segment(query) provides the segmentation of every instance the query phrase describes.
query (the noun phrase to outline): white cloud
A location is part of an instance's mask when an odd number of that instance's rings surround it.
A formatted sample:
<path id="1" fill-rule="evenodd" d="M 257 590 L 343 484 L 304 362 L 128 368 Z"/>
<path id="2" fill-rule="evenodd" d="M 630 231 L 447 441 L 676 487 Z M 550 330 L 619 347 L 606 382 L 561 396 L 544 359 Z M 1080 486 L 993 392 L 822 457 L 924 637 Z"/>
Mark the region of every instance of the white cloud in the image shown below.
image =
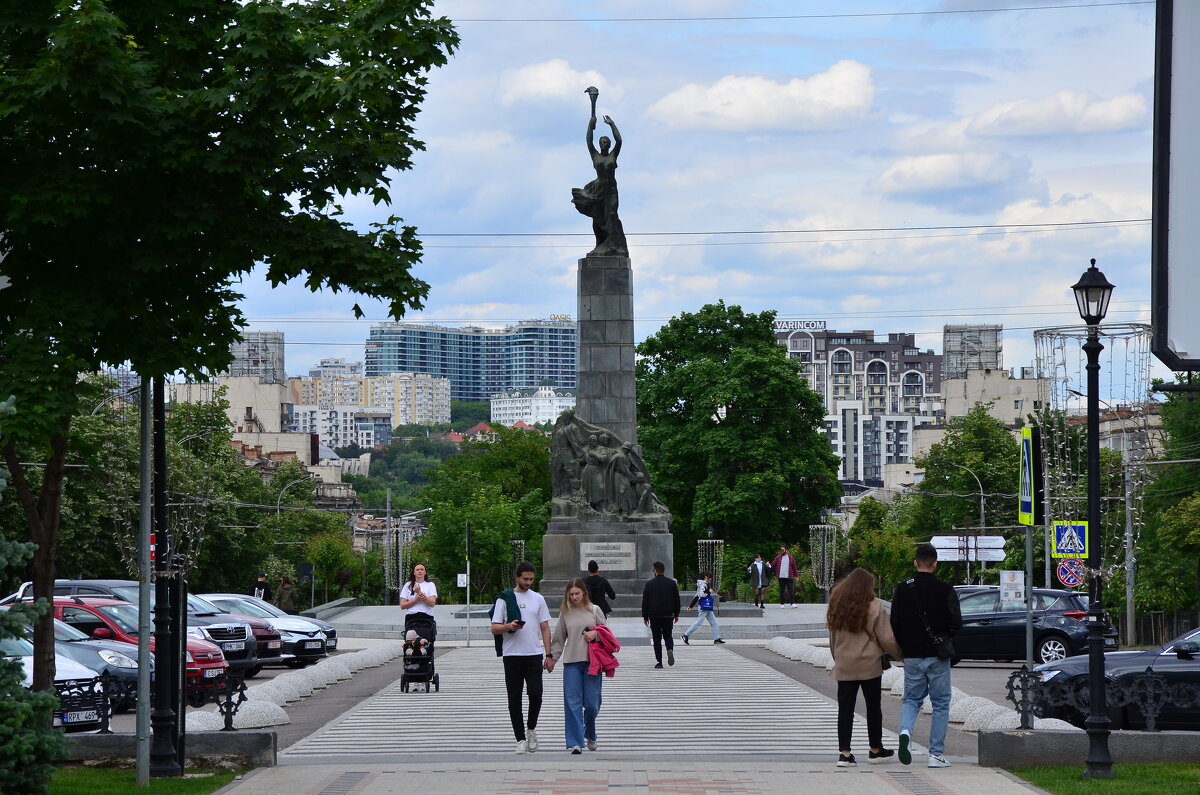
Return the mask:
<path id="1" fill-rule="evenodd" d="M 869 67 L 852 60 L 841 60 L 822 73 L 781 83 L 762 77 L 727 76 L 708 86 L 689 84 L 665 96 L 649 108 L 646 115 L 673 129 L 713 129 L 737 132 L 773 130 L 808 131 L 840 129 L 864 117 L 873 105 L 875 90 Z"/>
<path id="2" fill-rule="evenodd" d="M 973 153 L 951 153 L 904 158 L 892 164 L 877 181 L 878 188 L 885 194 L 909 194 L 960 189 L 977 186 L 1005 184 L 1028 177 L 1029 163 L 1027 159 L 1001 154 Z"/>
<path id="3" fill-rule="evenodd" d="M 567 61 L 562 59 L 553 59 L 542 63 L 532 64 L 505 73 L 501 81 L 501 100 L 506 106 L 525 100 L 539 101 L 549 99 L 577 99 L 588 86 L 596 86 L 602 95 L 611 100 L 620 100 L 621 92 L 610 87 L 604 77 L 593 69 L 582 72 L 572 69 Z"/>
<path id="4" fill-rule="evenodd" d="M 1042 100 L 1026 99 L 997 103 L 971 118 L 966 128 L 967 135 L 979 137 L 1001 137 L 1038 136 L 1071 133 L 1084 134 L 1130 130 L 1143 127 L 1149 122 L 1149 110 L 1143 95 L 1130 93 L 1103 100 L 1088 92 L 1065 89 Z"/>

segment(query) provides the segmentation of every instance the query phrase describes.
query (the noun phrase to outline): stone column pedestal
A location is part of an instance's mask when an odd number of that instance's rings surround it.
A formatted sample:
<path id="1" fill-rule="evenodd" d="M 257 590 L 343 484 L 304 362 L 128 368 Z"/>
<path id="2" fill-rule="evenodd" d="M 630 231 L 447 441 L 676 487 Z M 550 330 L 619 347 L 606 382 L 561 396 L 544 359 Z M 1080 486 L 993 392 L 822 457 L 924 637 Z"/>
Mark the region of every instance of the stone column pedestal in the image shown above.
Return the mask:
<path id="1" fill-rule="evenodd" d="M 628 257 L 588 256 L 579 260 L 578 277 L 578 364 L 576 398 L 576 411 L 582 419 L 609 430 L 623 441 L 637 446 L 632 279 L 631 261 Z"/>

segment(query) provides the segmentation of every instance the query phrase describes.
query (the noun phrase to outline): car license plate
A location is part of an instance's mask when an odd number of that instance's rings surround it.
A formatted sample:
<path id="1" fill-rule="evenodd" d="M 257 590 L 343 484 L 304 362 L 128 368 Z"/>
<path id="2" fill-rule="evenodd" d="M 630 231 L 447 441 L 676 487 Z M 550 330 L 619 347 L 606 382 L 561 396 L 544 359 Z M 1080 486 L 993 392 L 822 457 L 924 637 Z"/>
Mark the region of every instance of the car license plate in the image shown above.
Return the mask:
<path id="1" fill-rule="evenodd" d="M 227 652 L 232 651 L 243 651 L 245 647 L 244 641 L 237 641 L 235 642 L 227 642 L 222 644 L 222 649 Z"/>
<path id="2" fill-rule="evenodd" d="M 279 649 L 282 645 L 282 641 L 269 641 L 267 645 L 268 649 Z"/>
<path id="3" fill-rule="evenodd" d="M 303 642 L 303 649 L 320 649 L 322 644 L 321 645 L 321 641 L 313 640 Z"/>
<path id="4" fill-rule="evenodd" d="M 1116 639 L 1112 638 L 1104 638 L 1104 646 L 1116 646 Z"/>
<path id="5" fill-rule="evenodd" d="M 335 650 L 337 647 L 337 639 L 331 639 L 326 641 L 326 646 L 327 650 Z"/>
<path id="6" fill-rule="evenodd" d="M 68 723 L 93 722 L 98 721 L 98 715 L 96 710 L 87 710 L 83 711 L 77 711 L 69 712 L 64 715 L 63 722 Z"/>
<path id="7" fill-rule="evenodd" d="M 216 678 L 220 676 L 223 670 L 219 668 L 212 668 L 210 669 L 206 669 L 203 674 L 204 678 Z"/>

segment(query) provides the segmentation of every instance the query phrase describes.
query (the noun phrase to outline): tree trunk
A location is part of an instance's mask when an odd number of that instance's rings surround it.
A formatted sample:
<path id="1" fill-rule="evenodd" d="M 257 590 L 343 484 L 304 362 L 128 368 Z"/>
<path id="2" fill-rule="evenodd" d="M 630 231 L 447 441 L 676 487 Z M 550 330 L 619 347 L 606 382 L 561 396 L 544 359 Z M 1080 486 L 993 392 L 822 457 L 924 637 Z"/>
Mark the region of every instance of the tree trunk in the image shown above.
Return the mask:
<path id="1" fill-rule="evenodd" d="M 36 545 L 33 564 L 33 586 L 34 598 L 52 602 L 66 455 L 71 417 L 62 420 L 60 429 L 50 440 L 50 455 L 46 463 L 39 494 L 35 496 L 16 451 L 11 443 L 3 447 L 3 455 L 19 500 L 26 513 L 31 539 Z M 53 691 L 55 676 L 55 658 L 53 612 L 48 610 L 34 625 L 34 666 L 33 687 L 35 691 Z"/>

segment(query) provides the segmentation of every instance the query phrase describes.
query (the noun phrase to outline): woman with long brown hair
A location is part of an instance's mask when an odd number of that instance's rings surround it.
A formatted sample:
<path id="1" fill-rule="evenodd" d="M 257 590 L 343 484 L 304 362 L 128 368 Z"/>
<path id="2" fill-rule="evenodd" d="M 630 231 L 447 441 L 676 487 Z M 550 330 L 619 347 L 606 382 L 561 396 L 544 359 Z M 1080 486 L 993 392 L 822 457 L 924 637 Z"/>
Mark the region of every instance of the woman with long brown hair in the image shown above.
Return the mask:
<path id="1" fill-rule="evenodd" d="M 830 632 L 830 649 L 834 659 L 832 675 L 838 684 L 838 732 L 839 748 L 838 767 L 856 766 L 856 760 L 850 749 L 856 699 L 861 688 L 865 704 L 871 763 L 889 760 L 895 752 L 882 746 L 882 720 L 881 699 L 882 655 L 886 653 L 897 659 L 901 658 L 883 603 L 874 593 L 874 576 L 866 569 L 856 568 L 835 586 L 831 592 L 827 610 L 827 626 Z"/>
<path id="2" fill-rule="evenodd" d="M 572 754 L 581 754 L 585 744 L 589 751 L 597 750 L 596 719 L 602 703 L 602 676 L 589 674 L 589 660 L 588 645 L 595 642 L 598 637 L 595 627 L 607 624 L 602 610 L 591 603 L 585 584 L 579 577 L 568 581 L 552 641 L 551 654 L 554 661 L 563 663 L 563 688 L 566 746 Z"/>

